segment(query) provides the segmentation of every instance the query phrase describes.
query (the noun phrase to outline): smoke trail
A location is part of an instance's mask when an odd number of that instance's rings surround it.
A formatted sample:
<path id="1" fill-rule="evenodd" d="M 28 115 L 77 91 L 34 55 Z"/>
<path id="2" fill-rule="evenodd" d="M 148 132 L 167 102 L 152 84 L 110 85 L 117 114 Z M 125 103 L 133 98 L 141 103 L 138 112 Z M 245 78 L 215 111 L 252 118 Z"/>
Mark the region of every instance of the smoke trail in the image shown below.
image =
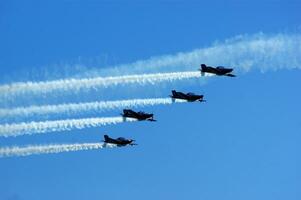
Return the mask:
<path id="1" fill-rule="evenodd" d="M 185 72 L 159 73 L 151 74 L 129 75 L 124 76 L 108 77 L 102 77 L 79 79 L 66 79 L 53 81 L 37 82 L 26 82 L 14 83 L 10 85 L 4 85 L 0 86 L 0 98 L 2 94 L 3 96 L 11 95 L 24 94 L 28 92 L 32 92 L 34 94 L 47 93 L 59 90 L 60 91 L 70 91 L 74 92 L 78 91 L 82 89 L 89 89 L 91 88 L 96 89 L 100 87 L 105 88 L 111 86 L 115 86 L 121 84 L 125 84 L 136 83 L 141 85 L 150 84 L 155 84 L 159 82 L 166 81 L 172 81 L 185 79 L 198 78 L 201 76 L 201 73 L 197 71 L 189 71 Z M 210 74 L 206 74 L 206 76 L 210 76 Z"/>
<path id="2" fill-rule="evenodd" d="M 56 153 L 69 152 L 76 151 L 89 150 L 105 148 L 110 148 L 115 147 L 117 146 L 113 144 L 97 143 L 83 143 L 79 144 L 62 144 L 42 145 L 41 145 L 21 147 L 15 146 L 17 147 L 8 147 L 0 148 L 0 157 L 4 157 L 23 156 L 27 156 L 37 154 L 45 154 Z"/>
<path id="3" fill-rule="evenodd" d="M 38 117 L 41 119 L 42 116 L 49 116 L 54 117 L 59 116 L 61 117 L 62 115 L 67 116 L 75 115 L 83 112 L 87 113 L 88 112 L 96 112 L 98 113 L 110 110 L 126 108 L 127 107 L 150 106 L 163 104 L 164 105 L 171 104 L 174 102 L 178 103 L 187 102 L 183 100 L 176 100 L 174 101 L 170 98 L 151 98 L 149 99 L 132 99 L 128 100 L 106 101 L 100 101 L 84 103 L 74 103 L 68 104 L 50 105 L 38 106 L 20 107 L 9 109 L 0 109 L 0 119 L 7 121 L 10 119 L 14 119 L 19 118 L 25 119 L 31 117 Z"/>
<path id="4" fill-rule="evenodd" d="M 163 71 L 194 70 L 202 63 L 205 63 L 211 65 L 218 65 L 231 66 L 240 71 L 241 72 L 246 72 L 252 69 L 258 69 L 262 71 L 284 69 L 301 68 L 301 61 L 300 57 L 301 49 L 301 34 L 278 34 L 270 35 L 259 33 L 260 34 L 248 35 L 239 35 L 222 42 L 217 42 L 210 47 L 197 49 L 189 52 L 182 52 L 172 55 L 166 55 L 154 57 L 146 60 L 140 60 L 136 62 L 119 66 L 105 70 L 104 73 L 100 71 L 93 72 L 96 74 L 98 73 L 106 74 L 143 73 L 151 73 L 155 71 L 165 72 Z"/>
<path id="5" fill-rule="evenodd" d="M 118 74 L 141 73 L 141 74 L 111 77 L 80 78 L 78 79 L 65 79 L 52 81 L 36 82 L 23 82 L 0 86 L 0 98 L 7 98 L 19 94 L 27 94 L 29 91 L 32 94 L 43 94 L 55 91 L 61 91 L 76 92 L 82 89 L 99 89 L 105 87 L 131 83 L 142 84 L 155 84 L 164 81 L 171 81 L 194 78 L 198 78 L 200 75 L 198 72 L 190 70 L 196 70 L 200 63 L 207 63 L 213 65 L 230 65 L 242 71 L 246 71 L 255 68 L 265 71 L 270 69 L 275 70 L 285 68 L 301 68 L 301 61 L 300 57 L 301 51 L 301 34 L 280 34 L 272 36 L 267 36 L 263 34 L 258 34 L 254 36 L 240 36 L 220 44 L 220 43 L 208 48 L 199 49 L 189 52 L 181 52 L 175 55 L 167 55 L 139 61 L 131 64 L 114 67 L 109 70 L 105 70 L 107 74 Z M 186 72 L 163 73 L 165 71 L 186 71 Z M 161 73 L 152 74 L 144 74 L 155 71 L 160 71 Z"/>
<path id="6" fill-rule="evenodd" d="M 0 136 L 8 137 L 10 136 L 29 135 L 39 133 L 43 133 L 61 131 L 69 131 L 75 129 L 82 129 L 91 127 L 95 127 L 104 126 L 110 124 L 115 124 L 125 122 L 125 121 L 129 122 L 138 121 L 134 119 L 128 118 L 126 120 L 121 117 L 106 117 L 102 118 L 89 118 L 77 119 L 57 120 L 51 121 L 35 122 L 35 121 L 27 123 L 20 123 L 8 124 L 0 125 Z"/>

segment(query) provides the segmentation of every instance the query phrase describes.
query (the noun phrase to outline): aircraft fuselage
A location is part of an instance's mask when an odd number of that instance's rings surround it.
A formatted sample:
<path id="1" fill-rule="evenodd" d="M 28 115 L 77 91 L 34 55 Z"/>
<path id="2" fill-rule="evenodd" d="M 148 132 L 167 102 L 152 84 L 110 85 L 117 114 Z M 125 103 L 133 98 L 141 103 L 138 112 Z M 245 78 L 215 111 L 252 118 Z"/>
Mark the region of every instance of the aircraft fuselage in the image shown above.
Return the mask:
<path id="1" fill-rule="evenodd" d="M 156 121 L 153 118 L 154 115 L 152 114 L 150 114 L 142 112 L 136 112 L 132 110 L 126 109 L 124 109 L 123 112 L 122 116 L 125 118 L 134 118 L 140 121 L 145 120 L 152 121 Z"/>
<path id="2" fill-rule="evenodd" d="M 203 73 L 210 73 L 220 76 L 226 76 L 235 77 L 235 75 L 231 74 L 230 74 L 233 70 L 233 68 L 227 68 L 220 66 L 216 67 L 206 66 L 205 64 L 201 64 L 201 69 L 199 70 Z"/>

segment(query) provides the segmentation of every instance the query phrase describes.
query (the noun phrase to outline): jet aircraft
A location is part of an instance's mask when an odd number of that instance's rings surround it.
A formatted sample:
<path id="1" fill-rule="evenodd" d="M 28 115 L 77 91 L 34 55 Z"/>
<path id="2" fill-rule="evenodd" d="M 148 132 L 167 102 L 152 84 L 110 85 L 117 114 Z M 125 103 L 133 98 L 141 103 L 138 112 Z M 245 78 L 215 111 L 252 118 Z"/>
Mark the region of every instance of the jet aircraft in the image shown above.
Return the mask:
<path id="1" fill-rule="evenodd" d="M 172 90 L 172 95 L 169 96 L 171 97 L 174 102 L 176 98 L 177 99 L 181 99 L 189 101 L 187 102 L 192 102 L 196 101 L 205 102 L 204 98 L 203 100 L 204 95 L 197 95 L 193 93 L 190 93 L 192 92 L 186 94 L 181 92 L 177 92 L 176 90 Z"/>
<path id="2" fill-rule="evenodd" d="M 128 109 L 124 109 L 123 112 L 123 114 L 121 114 L 124 119 L 127 118 L 134 118 L 140 121 L 144 120 L 153 121 L 157 121 L 153 119 L 153 114 L 149 114 L 144 112 L 136 112 L 132 110 Z"/>
<path id="3" fill-rule="evenodd" d="M 203 76 L 204 75 L 206 71 L 206 73 L 210 73 L 220 76 L 225 76 L 234 77 L 237 76 L 230 73 L 233 71 L 233 68 L 226 68 L 222 66 L 213 67 L 209 66 L 204 65 L 206 64 L 201 64 L 201 66 L 200 70 Z"/>
<path id="4" fill-rule="evenodd" d="M 107 135 L 104 135 L 104 139 L 103 142 L 107 144 L 114 144 L 118 146 L 119 147 L 125 146 L 128 145 L 134 146 L 132 145 L 138 145 L 132 142 L 136 141 L 131 139 L 126 139 L 122 137 L 119 137 L 115 139 L 111 138 Z"/>

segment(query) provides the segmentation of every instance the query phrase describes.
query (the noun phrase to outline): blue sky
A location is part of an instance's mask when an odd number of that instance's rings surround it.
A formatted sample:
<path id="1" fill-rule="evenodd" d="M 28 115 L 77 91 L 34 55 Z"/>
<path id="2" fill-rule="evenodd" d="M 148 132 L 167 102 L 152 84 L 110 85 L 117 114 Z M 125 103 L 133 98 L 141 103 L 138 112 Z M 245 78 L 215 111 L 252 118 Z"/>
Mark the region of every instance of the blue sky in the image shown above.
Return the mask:
<path id="1" fill-rule="evenodd" d="M 204 84 L 194 83 L 174 83 L 159 89 L 166 94 L 175 87 L 183 90 L 204 93 L 208 102 L 201 104 L 179 104 L 168 106 L 147 107 L 142 109 L 154 113 L 159 122 L 150 124 L 146 122 L 123 124 L 74 131 L 64 134 L 59 133 L 11 138 L 0 138 L 0 146 L 34 144 L 89 142 L 98 142 L 105 132 L 113 136 L 123 136 L 135 138 L 139 145 L 134 147 L 20 157 L 0 158 L 0 199 L 74 199 L 160 199 L 287 199 L 296 200 L 301 198 L 300 188 L 301 184 L 299 147 L 301 125 L 300 116 L 300 105 L 301 96 L 298 90 L 301 73 L 299 69 L 263 72 L 255 70 L 232 79 L 225 77 L 216 77 Z M 13 1 L 0 1 L 0 70 L 1 84 L 25 80 L 49 80 L 76 75 L 91 70 L 98 70 L 114 65 L 125 64 L 155 56 L 177 53 L 210 46 L 216 41 L 222 41 L 240 34 L 256 34 L 261 31 L 266 34 L 289 33 L 300 33 L 300 11 L 301 1 L 227 1 L 219 2 L 177 1 L 114 2 L 82 1 L 21 2 Z M 128 88 L 123 89 L 127 97 L 138 96 L 137 91 L 155 95 L 156 86 L 138 89 Z M 107 94 L 113 98 L 118 96 L 114 90 L 108 90 Z M 63 101 L 72 101 L 75 96 Z M 75 67 L 79 64 L 86 67 Z M 107 114 L 114 115 L 116 111 Z M 29 104 L 35 102 L 23 102 Z"/>

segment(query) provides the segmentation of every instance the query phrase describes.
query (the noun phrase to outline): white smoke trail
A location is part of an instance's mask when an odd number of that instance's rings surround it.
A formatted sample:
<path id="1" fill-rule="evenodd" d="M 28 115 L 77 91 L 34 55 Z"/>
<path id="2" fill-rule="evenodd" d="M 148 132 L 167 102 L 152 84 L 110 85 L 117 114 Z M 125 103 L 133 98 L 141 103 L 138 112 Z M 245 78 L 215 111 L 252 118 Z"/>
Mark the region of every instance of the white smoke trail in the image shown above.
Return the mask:
<path id="1" fill-rule="evenodd" d="M 114 67 L 105 71 L 105 74 L 132 73 L 149 73 L 155 71 L 163 71 L 194 70 L 202 63 L 213 65 L 231 66 L 240 71 L 241 72 L 246 72 L 252 69 L 258 69 L 262 71 L 272 70 L 301 68 L 301 60 L 299 55 L 301 54 L 301 34 L 282 34 L 268 35 L 261 33 L 257 34 L 251 35 L 240 35 L 233 38 L 229 39 L 222 43 L 218 42 L 214 44 L 210 47 L 197 49 L 189 52 L 182 52 L 172 55 L 166 55 L 154 57 L 146 60 L 142 60 L 129 64 Z"/>
<path id="2" fill-rule="evenodd" d="M 89 89 L 91 88 L 96 89 L 100 87 L 105 88 L 109 86 L 115 86 L 121 84 L 125 84 L 136 83 L 142 85 L 149 84 L 153 84 L 164 81 L 172 81 L 185 79 L 198 78 L 201 76 L 201 73 L 197 71 L 189 71 L 185 72 L 160 73 L 150 74 L 130 75 L 111 77 L 98 77 L 94 78 L 74 79 L 66 79 L 53 81 L 37 82 L 26 82 L 14 83 L 10 85 L 4 85 L 0 86 L 0 96 L 3 95 L 5 96 L 10 95 L 23 94 L 29 92 L 36 94 L 53 92 L 58 90 L 61 91 L 70 91 L 74 92 L 78 91 L 82 89 Z M 206 74 L 205 76 L 210 76 L 210 74 Z"/>
<path id="3" fill-rule="evenodd" d="M 43 133 L 61 131 L 69 131 L 75 129 L 82 129 L 92 127 L 96 127 L 125 122 L 132 122 L 137 120 L 129 118 L 124 119 L 121 117 L 105 117 L 101 118 L 91 118 L 75 119 L 59 120 L 49 121 L 35 122 L 35 121 L 27 123 L 21 122 L 23 123 L 17 123 L 0 125 L 0 136 L 6 137 L 13 136 L 26 135 L 24 134 L 30 135 L 32 134 Z"/>
<path id="4" fill-rule="evenodd" d="M 37 154 L 45 154 L 56 153 L 69 152 L 76 151 L 89 150 L 105 148 L 110 148 L 115 147 L 117 146 L 113 144 L 97 143 L 82 143 L 78 144 L 61 144 L 41 145 L 21 147 L 15 146 L 17 147 L 8 147 L 0 148 L 0 157 L 4 157 L 23 156 L 27 156 Z"/>
<path id="5" fill-rule="evenodd" d="M 131 64 L 119 66 L 106 70 L 107 74 L 114 74 L 117 70 L 117 74 L 141 73 L 141 74 L 110 77 L 80 78 L 78 79 L 64 79 L 52 81 L 36 82 L 26 82 L 14 83 L 0 86 L 0 98 L 8 98 L 15 95 L 31 93 L 32 94 L 43 94 L 55 91 L 62 91 L 75 92 L 81 89 L 99 89 L 105 87 L 131 83 L 142 84 L 155 84 L 164 81 L 172 81 L 184 79 L 197 78 L 200 76 L 200 72 L 190 70 L 196 70 L 200 63 L 205 63 L 211 65 L 224 65 L 233 66 L 236 70 L 247 71 L 253 68 L 259 69 L 263 71 L 270 70 L 275 70 L 285 68 L 289 69 L 294 68 L 301 68 L 301 34 L 280 34 L 272 36 L 267 36 L 263 34 L 258 34 L 254 36 L 240 36 L 221 44 L 220 43 L 208 48 L 199 49 L 189 52 L 181 52 L 175 55 L 167 55 L 139 61 Z M 186 71 L 186 72 L 163 73 L 163 71 Z M 152 74 L 144 74 L 155 71 L 160 71 L 161 73 Z"/>
<path id="6" fill-rule="evenodd" d="M 178 103 L 187 102 L 183 100 L 176 100 L 174 101 L 170 98 L 151 98 L 149 99 L 132 99 L 128 100 L 106 101 L 100 101 L 84 103 L 76 103 L 53 105 L 34 106 L 24 107 L 20 107 L 8 109 L 0 109 L 0 119 L 6 120 L 20 118 L 24 119 L 29 117 L 52 116 L 69 116 L 78 114 L 82 112 L 100 112 L 117 109 L 120 109 L 128 107 L 148 106 L 159 105 L 164 105 L 171 104 L 174 102 Z"/>

